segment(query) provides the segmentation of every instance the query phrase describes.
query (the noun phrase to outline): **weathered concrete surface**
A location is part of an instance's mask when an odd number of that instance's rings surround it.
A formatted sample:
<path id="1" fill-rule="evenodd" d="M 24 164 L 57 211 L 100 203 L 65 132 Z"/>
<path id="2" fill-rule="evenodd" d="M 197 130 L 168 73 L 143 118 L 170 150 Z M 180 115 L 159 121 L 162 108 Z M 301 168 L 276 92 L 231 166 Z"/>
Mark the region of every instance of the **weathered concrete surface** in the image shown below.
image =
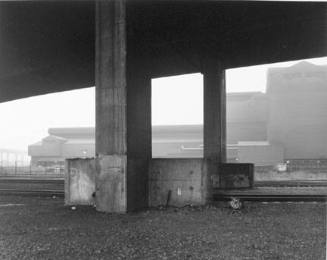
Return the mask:
<path id="1" fill-rule="evenodd" d="M 126 184 L 126 178 L 127 156 L 119 155 L 99 155 L 96 160 L 96 166 L 97 170 L 96 177 L 96 206 L 97 210 L 107 212 L 114 212 L 123 213 L 127 211 Z"/>
<path id="2" fill-rule="evenodd" d="M 127 151 L 127 122 L 126 117 L 127 111 L 126 107 L 127 101 L 126 78 L 126 24 L 125 13 L 126 9 L 124 1 L 96 1 L 96 58 L 95 71 L 96 93 L 96 150 L 97 160 L 96 187 L 96 206 L 98 211 L 115 212 L 126 212 L 127 208 L 126 197 Z"/>
<path id="3" fill-rule="evenodd" d="M 125 1 L 119 0 L 117 1 L 99 1 L 96 5 L 96 94 L 97 101 L 96 118 L 96 151 L 98 158 L 97 191 L 97 210 L 112 212 L 124 212 L 148 207 L 148 169 L 151 156 L 151 79 L 143 65 L 135 63 L 135 56 L 139 55 L 139 50 L 135 50 L 132 45 L 126 46 L 126 10 Z"/>
<path id="4" fill-rule="evenodd" d="M 96 168 L 94 159 L 67 159 L 65 167 L 65 205 L 93 205 L 94 203 L 95 182 L 95 174 Z"/>
<path id="5" fill-rule="evenodd" d="M 96 98 L 96 154 L 112 155 L 117 154 L 122 155 L 126 154 L 127 147 L 126 140 L 126 105 L 127 101 L 126 84 L 126 38 L 125 9 L 124 1 L 96 1 L 96 60 L 95 68 Z"/>
<path id="6" fill-rule="evenodd" d="M 225 71 L 221 63 L 217 58 L 211 57 L 208 56 L 207 60 L 204 62 L 203 71 L 204 99 L 204 119 L 203 132 L 204 154 L 204 159 L 206 163 L 208 176 L 206 177 L 207 183 L 206 196 L 208 201 L 211 197 L 213 187 L 219 187 L 219 165 L 226 161 L 226 99 L 225 76 Z"/>
<path id="7" fill-rule="evenodd" d="M 225 70 L 219 62 L 218 60 L 210 60 L 205 65 L 203 69 L 204 100 L 204 124 L 203 128 L 204 150 L 204 158 L 215 160 L 220 163 L 226 161 L 226 100 L 225 77 Z"/>
<path id="8" fill-rule="evenodd" d="M 178 206 L 182 206 L 190 204 L 197 205 L 202 205 L 206 203 L 206 183 L 207 185 L 206 176 L 206 169 L 205 160 L 197 158 L 198 159 L 193 158 L 191 159 L 152 159 L 150 167 L 149 184 L 149 206 L 167 205 L 167 199 L 169 205 Z"/>
<path id="9" fill-rule="evenodd" d="M 117 1 L 99 1 L 96 5 L 96 95 L 97 102 L 96 113 L 96 138 L 97 168 L 97 209 L 101 211 L 114 212 L 125 212 L 148 207 L 148 169 L 151 156 L 151 79 L 142 64 L 135 64 L 135 56 L 139 55 L 138 50 L 134 50 L 132 45 L 126 46 L 126 10 L 125 1 L 119 0 Z"/>

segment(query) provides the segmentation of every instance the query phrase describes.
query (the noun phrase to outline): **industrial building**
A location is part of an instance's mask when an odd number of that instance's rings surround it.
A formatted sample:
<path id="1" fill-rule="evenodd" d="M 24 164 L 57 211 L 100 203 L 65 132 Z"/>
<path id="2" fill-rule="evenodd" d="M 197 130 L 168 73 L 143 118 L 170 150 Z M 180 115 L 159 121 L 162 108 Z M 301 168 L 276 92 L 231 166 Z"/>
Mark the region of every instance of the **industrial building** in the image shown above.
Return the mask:
<path id="1" fill-rule="evenodd" d="M 227 119 L 227 157 L 229 162 L 252 162 L 259 166 L 273 166 L 288 160 L 301 159 L 319 160 L 327 159 L 327 104 L 327 88 L 325 82 L 327 78 L 327 66 L 319 66 L 304 61 L 287 68 L 270 68 L 267 75 L 267 93 L 256 92 L 228 93 L 226 101 Z M 46 166 L 59 165 L 63 168 L 65 158 L 91 158 L 95 156 L 95 128 L 49 128 L 49 135 L 37 143 L 29 146 L 29 153 L 33 165 L 41 165 Z M 196 158 L 203 157 L 203 125 L 167 125 L 167 126 L 152 126 L 152 158 Z"/>

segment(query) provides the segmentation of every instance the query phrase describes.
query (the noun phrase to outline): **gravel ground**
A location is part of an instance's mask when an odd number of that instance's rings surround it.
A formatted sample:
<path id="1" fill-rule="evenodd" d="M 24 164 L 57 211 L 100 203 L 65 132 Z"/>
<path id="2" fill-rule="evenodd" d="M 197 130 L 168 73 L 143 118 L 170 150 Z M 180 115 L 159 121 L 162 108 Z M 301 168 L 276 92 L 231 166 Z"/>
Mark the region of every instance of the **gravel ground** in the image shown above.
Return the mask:
<path id="1" fill-rule="evenodd" d="M 325 260 L 326 230 L 326 205 L 322 203 L 270 203 L 248 202 L 241 211 L 233 211 L 224 204 L 213 207 L 173 209 L 153 209 L 141 212 L 122 215 L 100 213 L 89 207 L 79 207 L 75 210 L 64 206 L 62 199 L 12 196 L 0 196 L 0 259 L 7 259 L 225 259 L 229 260 L 240 259 L 286 259 Z"/>

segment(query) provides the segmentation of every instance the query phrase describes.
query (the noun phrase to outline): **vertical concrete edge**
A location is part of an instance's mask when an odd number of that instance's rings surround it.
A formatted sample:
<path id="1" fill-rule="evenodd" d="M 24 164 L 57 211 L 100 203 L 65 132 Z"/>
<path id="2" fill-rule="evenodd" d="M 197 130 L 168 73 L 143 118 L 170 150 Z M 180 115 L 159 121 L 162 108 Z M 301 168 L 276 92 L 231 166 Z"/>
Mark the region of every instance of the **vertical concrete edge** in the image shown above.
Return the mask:
<path id="1" fill-rule="evenodd" d="M 202 197 L 202 204 L 205 205 L 209 202 L 211 197 L 211 193 L 208 189 L 210 185 L 208 183 L 208 172 L 207 161 L 203 158 L 202 162 L 201 171 L 201 179 Z"/>
<path id="2" fill-rule="evenodd" d="M 64 204 L 66 205 L 70 205 L 70 182 L 69 171 L 70 167 L 69 162 L 68 160 L 65 160 L 65 168 L 64 185 Z"/>

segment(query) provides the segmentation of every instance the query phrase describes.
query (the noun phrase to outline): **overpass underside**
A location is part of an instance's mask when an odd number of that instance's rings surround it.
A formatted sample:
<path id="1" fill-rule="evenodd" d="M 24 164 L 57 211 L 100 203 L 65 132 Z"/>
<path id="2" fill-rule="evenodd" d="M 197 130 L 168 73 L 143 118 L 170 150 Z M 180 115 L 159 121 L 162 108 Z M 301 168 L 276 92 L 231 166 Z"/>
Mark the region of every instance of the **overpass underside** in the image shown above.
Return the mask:
<path id="1" fill-rule="evenodd" d="M 203 204 L 211 200 L 213 187 L 219 187 L 219 165 L 226 160 L 226 132 L 225 69 L 235 67 L 323 56 L 327 56 L 327 3 L 242 2 L 184 1 L 115 1 L 80 2 L 0 2 L 0 102 L 36 95 L 96 85 L 96 161 L 93 173 L 95 177 L 96 205 L 98 210 L 110 212 L 125 212 L 161 203 L 168 195 L 166 190 L 176 191 L 175 201 Z M 177 159 L 160 161 L 151 159 L 151 78 L 182 74 L 201 71 L 204 81 L 204 158 L 199 160 Z M 162 186 L 170 184 L 167 189 Z"/>

